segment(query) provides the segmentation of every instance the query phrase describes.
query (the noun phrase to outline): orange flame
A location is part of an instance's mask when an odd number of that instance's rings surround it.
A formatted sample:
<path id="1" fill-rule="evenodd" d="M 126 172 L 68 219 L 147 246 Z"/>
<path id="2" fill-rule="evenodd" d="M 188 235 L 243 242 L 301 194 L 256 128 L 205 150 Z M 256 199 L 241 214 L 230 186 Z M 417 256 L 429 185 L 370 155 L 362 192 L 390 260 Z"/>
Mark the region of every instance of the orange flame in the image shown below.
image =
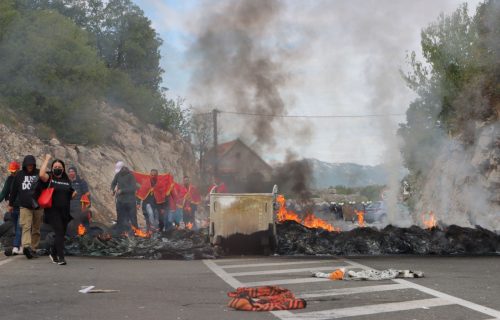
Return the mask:
<path id="1" fill-rule="evenodd" d="M 284 196 L 282 195 L 278 195 L 276 201 L 278 202 L 279 206 L 279 210 L 277 214 L 277 218 L 279 222 L 283 222 L 289 220 L 296 221 L 294 222 L 301 223 L 301 220 L 298 215 L 294 212 L 286 209 L 286 200 Z"/>
<path id="2" fill-rule="evenodd" d="M 83 224 L 79 224 L 77 230 L 77 232 L 78 236 L 82 236 L 86 233 L 86 229 L 84 225 Z"/>
<path id="3" fill-rule="evenodd" d="M 354 210 L 357 216 L 358 224 L 360 227 L 364 227 L 365 226 L 364 221 L 364 212 L 360 210 L 361 211 L 359 211 L 355 209 L 356 210 Z"/>
<path id="4" fill-rule="evenodd" d="M 317 217 L 312 213 L 308 213 L 302 221 L 296 212 L 286 209 L 286 198 L 282 195 L 278 195 L 276 200 L 279 205 L 279 209 L 277 215 L 278 222 L 290 221 L 294 221 L 303 225 L 309 228 L 320 228 L 329 231 L 341 232 L 341 228 L 336 228 L 332 225 L 328 223 L 324 220 Z"/>
<path id="5" fill-rule="evenodd" d="M 134 231 L 134 235 L 138 237 L 147 238 L 149 238 L 151 234 L 149 233 L 151 232 L 147 232 L 140 230 L 142 229 L 137 228 L 132 225 L 131 226 L 132 230 Z"/>
<path id="6" fill-rule="evenodd" d="M 309 228 L 320 228 L 332 232 L 332 231 L 339 232 L 341 231 L 340 228 L 336 228 L 332 225 L 321 219 L 317 217 L 312 213 L 308 213 L 304 219 L 302 223 L 305 226 Z"/>
<path id="7" fill-rule="evenodd" d="M 423 224 L 426 229 L 430 229 L 436 227 L 437 225 L 437 220 L 433 212 L 431 210 L 427 215 L 428 217 L 426 218 L 426 213 L 422 214 L 422 218 Z"/>

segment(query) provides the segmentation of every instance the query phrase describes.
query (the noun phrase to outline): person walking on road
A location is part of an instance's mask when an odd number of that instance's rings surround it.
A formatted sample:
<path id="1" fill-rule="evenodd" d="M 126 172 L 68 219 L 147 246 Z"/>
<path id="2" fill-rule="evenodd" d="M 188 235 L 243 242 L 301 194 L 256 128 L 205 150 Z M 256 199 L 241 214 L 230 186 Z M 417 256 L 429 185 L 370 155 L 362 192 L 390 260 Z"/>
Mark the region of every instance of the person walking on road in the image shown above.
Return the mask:
<path id="1" fill-rule="evenodd" d="M 48 166 L 51 156 L 47 154 L 40 170 L 40 180 L 43 188 L 51 187 L 55 189 L 52 195 L 52 207 L 44 209 L 44 214 L 45 222 L 51 226 L 55 234 L 55 240 L 53 245 L 50 249 L 49 256 L 53 263 L 60 265 L 66 265 L 64 250 L 64 243 L 67 227 L 72 218 L 70 212 L 70 200 L 76 195 L 76 191 L 72 187 L 71 182 L 66 172 L 63 160 L 56 159 L 52 162 L 50 171 L 47 171 Z"/>
<path id="2" fill-rule="evenodd" d="M 31 155 L 26 155 L 22 164 L 22 169 L 16 175 L 13 181 L 11 191 L 9 197 L 9 212 L 13 212 L 17 205 L 20 209 L 20 223 L 22 231 L 21 241 L 24 255 L 29 259 L 36 257 L 36 250 L 40 241 L 40 231 L 43 215 L 43 210 L 39 208 L 37 200 L 39 192 L 37 186 L 39 178 L 39 171 L 36 167 L 36 159 Z"/>
<path id="3" fill-rule="evenodd" d="M 121 160 L 115 164 L 115 175 L 111 185 L 111 189 L 116 198 L 117 222 L 117 228 L 120 233 L 124 231 L 129 232 L 131 224 L 134 228 L 138 228 L 137 220 L 136 197 L 137 183 L 132 173 Z"/>
<path id="4" fill-rule="evenodd" d="M 15 176 L 20 169 L 19 163 L 15 161 L 9 163 L 8 169 L 9 175 L 6 180 L 0 194 L 0 202 L 4 201 L 4 200 L 8 202 L 9 200 L 12 187 Z M 12 215 L 15 233 L 12 252 L 13 255 L 22 254 L 21 237 L 21 230 L 19 222 L 20 209 L 18 205 L 14 205 Z M 14 198 L 14 204 L 17 203 Z"/>

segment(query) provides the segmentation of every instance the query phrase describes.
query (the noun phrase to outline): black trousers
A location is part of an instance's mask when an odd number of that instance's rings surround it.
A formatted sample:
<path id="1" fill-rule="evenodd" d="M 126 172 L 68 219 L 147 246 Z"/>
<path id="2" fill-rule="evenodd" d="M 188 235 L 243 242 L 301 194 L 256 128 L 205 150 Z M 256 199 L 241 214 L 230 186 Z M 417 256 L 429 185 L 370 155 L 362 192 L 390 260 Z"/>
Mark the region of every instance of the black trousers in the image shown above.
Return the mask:
<path id="1" fill-rule="evenodd" d="M 137 215 L 136 204 L 132 202 L 131 203 L 125 202 L 116 202 L 117 216 L 117 220 L 118 228 L 120 232 L 125 231 L 130 231 L 130 225 L 133 225 L 136 229 L 138 226 L 137 219 Z"/>
<path id="2" fill-rule="evenodd" d="M 44 213 L 45 217 L 45 222 L 49 224 L 52 228 L 55 234 L 54 243 L 51 248 L 51 253 L 56 255 L 60 258 L 64 258 L 64 242 L 68 224 L 70 220 L 70 207 L 62 208 L 52 207 L 54 208 L 45 209 Z"/>

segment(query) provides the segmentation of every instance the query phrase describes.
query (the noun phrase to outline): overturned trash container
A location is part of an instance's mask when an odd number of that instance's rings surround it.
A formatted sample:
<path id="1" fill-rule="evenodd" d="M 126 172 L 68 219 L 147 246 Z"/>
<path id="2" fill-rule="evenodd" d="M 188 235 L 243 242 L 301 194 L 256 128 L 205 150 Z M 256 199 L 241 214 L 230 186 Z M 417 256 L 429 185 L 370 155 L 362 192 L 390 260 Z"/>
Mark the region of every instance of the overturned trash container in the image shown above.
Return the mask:
<path id="1" fill-rule="evenodd" d="M 209 234 L 211 244 L 220 246 L 230 253 L 237 254 L 269 254 L 275 251 L 277 244 L 274 205 L 277 193 L 277 186 L 275 186 L 272 193 L 210 193 L 210 227 Z"/>

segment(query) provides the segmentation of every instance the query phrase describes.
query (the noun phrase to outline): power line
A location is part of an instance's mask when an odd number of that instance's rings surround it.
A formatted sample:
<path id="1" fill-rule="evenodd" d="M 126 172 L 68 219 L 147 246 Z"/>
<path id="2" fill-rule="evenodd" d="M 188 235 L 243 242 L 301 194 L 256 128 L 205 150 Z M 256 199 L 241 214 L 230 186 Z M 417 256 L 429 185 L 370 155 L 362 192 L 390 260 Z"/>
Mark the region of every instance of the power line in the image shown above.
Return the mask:
<path id="1" fill-rule="evenodd" d="M 257 113 L 243 112 L 227 111 L 217 110 L 217 113 L 226 114 L 230 114 L 248 116 L 266 117 L 285 118 L 367 118 L 382 117 L 401 116 L 405 116 L 405 114 L 394 113 L 388 114 L 377 114 L 355 115 L 294 115 L 272 114 L 263 114 Z"/>

